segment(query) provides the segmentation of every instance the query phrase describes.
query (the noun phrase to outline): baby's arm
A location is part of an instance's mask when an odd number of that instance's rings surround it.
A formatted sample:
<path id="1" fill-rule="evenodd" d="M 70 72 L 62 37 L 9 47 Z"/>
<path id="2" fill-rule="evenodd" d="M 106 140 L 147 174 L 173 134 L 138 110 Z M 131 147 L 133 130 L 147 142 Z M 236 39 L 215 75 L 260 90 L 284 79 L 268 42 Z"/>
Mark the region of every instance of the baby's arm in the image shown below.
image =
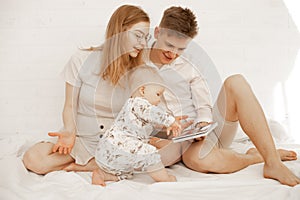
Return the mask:
<path id="1" fill-rule="evenodd" d="M 167 129 L 167 135 L 170 135 L 170 131 L 172 131 L 173 136 L 175 137 L 180 135 L 182 129 L 180 124 L 176 119 Z"/>

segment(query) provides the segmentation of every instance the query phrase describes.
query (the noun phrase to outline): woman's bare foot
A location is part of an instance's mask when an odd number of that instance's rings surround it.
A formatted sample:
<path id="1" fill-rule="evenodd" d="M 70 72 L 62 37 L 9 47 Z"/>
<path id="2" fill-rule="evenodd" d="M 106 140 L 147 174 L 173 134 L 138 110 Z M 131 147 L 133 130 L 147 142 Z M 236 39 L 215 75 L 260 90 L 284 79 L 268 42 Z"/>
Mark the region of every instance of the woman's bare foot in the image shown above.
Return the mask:
<path id="1" fill-rule="evenodd" d="M 297 158 L 297 154 L 296 152 L 283 149 L 278 149 L 277 151 L 279 154 L 282 161 L 287 161 L 296 160 Z M 251 155 L 256 155 L 260 157 L 262 163 L 264 161 L 262 157 L 256 148 L 251 148 L 245 153 Z"/>
<path id="2" fill-rule="evenodd" d="M 81 165 L 74 163 L 74 162 L 70 164 L 64 168 L 62 169 L 69 172 L 70 171 L 92 171 L 96 169 L 98 169 L 98 165 L 96 163 L 94 158 L 92 159 L 85 165 Z"/>
<path id="3" fill-rule="evenodd" d="M 269 165 L 265 164 L 264 167 L 264 177 L 267 178 L 274 179 L 278 181 L 282 184 L 290 186 L 294 186 L 298 184 L 300 184 L 300 179 L 293 174 L 282 162 L 280 162 L 277 164 Z"/>
<path id="4" fill-rule="evenodd" d="M 117 176 L 110 174 L 105 172 L 99 168 L 94 170 L 93 169 L 92 178 L 92 184 L 97 185 L 106 186 L 105 181 L 118 181 L 118 180 Z"/>
<path id="5" fill-rule="evenodd" d="M 77 170 L 79 166 L 75 163 L 72 163 L 67 166 L 63 168 L 63 170 L 68 172 L 73 171 L 79 171 L 81 170 Z M 80 167 L 82 167 L 81 164 Z"/>

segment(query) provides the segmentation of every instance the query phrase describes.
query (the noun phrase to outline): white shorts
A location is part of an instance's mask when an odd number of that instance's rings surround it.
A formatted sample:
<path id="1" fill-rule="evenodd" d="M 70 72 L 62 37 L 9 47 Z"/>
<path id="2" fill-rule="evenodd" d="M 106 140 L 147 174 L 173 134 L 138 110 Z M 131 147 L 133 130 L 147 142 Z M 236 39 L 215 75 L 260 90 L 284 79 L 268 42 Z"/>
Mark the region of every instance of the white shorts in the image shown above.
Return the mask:
<path id="1" fill-rule="evenodd" d="M 212 148 L 216 146 L 220 148 L 228 148 L 231 144 L 237 132 L 238 126 L 238 121 L 234 122 L 226 121 L 225 119 L 220 112 L 217 105 L 215 105 L 212 112 L 213 114 L 213 121 L 218 123 L 218 127 L 211 133 L 204 140 L 199 153 L 199 157 L 200 159 L 205 157 L 212 149 Z"/>
<path id="2" fill-rule="evenodd" d="M 76 136 L 75 141 L 75 143 L 71 151 L 70 156 L 74 159 L 76 164 L 82 165 L 86 165 L 90 159 L 91 160 L 94 156 L 95 155 L 89 152 L 84 144 L 80 138 L 81 137 Z M 57 138 L 51 138 L 41 141 L 44 142 L 49 142 L 55 144 L 56 144 L 57 140 Z"/>

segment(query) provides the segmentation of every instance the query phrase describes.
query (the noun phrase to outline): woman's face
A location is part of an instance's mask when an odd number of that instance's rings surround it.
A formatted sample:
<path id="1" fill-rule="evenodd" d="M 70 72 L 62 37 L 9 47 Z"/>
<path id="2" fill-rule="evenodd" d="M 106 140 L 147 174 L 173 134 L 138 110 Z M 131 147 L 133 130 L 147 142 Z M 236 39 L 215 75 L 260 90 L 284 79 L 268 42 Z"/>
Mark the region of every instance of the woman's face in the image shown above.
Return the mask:
<path id="1" fill-rule="evenodd" d="M 128 52 L 131 57 L 137 57 L 140 52 L 143 48 L 147 46 L 148 40 L 149 42 L 150 36 L 149 31 L 150 23 L 146 22 L 139 22 L 126 31 L 127 36 L 127 40 L 125 48 L 126 49 L 126 53 Z"/>

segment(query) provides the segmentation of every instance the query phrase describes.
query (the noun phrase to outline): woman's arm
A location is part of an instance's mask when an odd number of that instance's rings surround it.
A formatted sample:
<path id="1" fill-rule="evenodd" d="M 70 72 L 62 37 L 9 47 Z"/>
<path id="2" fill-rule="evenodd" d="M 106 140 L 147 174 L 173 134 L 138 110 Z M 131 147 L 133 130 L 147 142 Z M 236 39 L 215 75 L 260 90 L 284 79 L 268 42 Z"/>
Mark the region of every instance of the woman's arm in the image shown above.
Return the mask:
<path id="1" fill-rule="evenodd" d="M 79 90 L 79 88 L 78 87 L 74 87 L 68 83 L 66 83 L 65 100 L 65 102 L 63 112 L 63 116 L 64 130 L 70 133 L 76 134 L 76 121 L 78 104 Z"/>
<path id="2" fill-rule="evenodd" d="M 55 136 L 59 137 L 57 142 L 54 146 L 52 150 L 53 152 L 57 152 L 57 150 L 60 154 L 64 153 L 65 154 L 70 153 L 72 149 L 75 142 L 76 130 L 77 132 L 76 125 L 76 121 L 78 102 L 79 92 L 79 88 L 73 86 L 68 83 L 66 83 L 65 96 L 65 102 L 62 117 L 63 115 L 63 121 L 64 127 L 62 131 L 58 132 L 53 132 L 49 133 L 49 136 Z"/>

